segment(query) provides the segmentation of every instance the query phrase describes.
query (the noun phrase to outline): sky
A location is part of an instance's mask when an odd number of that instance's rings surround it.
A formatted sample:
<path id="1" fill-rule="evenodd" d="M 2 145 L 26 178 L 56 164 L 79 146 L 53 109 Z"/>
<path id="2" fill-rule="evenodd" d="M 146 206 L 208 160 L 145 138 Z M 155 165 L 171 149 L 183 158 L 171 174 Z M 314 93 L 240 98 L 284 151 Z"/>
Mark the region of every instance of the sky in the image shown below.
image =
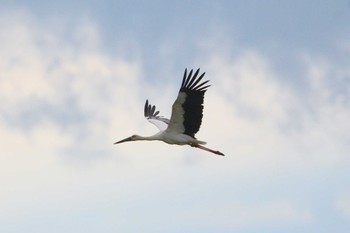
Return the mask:
<path id="1" fill-rule="evenodd" d="M 189 232 L 288 233 L 331 232 L 344 233 L 350 230 L 350 1 L 342 0 L 274 1 L 130 1 L 30 1 L 2 0 L 0 11 L 0 231 L 12 233 L 141 232 Z M 143 118 L 143 107 L 146 99 L 156 106 L 163 116 L 170 117 L 172 105 L 177 95 L 185 68 L 192 69 L 201 68 L 211 85 L 205 96 L 202 126 L 196 137 L 207 142 L 207 146 L 225 153 L 223 157 L 187 146 L 174 146 L 159 142 L 136 142 L 114 145 L 113 143 L 133 134 L 152 135 L 158 130 Z"/>

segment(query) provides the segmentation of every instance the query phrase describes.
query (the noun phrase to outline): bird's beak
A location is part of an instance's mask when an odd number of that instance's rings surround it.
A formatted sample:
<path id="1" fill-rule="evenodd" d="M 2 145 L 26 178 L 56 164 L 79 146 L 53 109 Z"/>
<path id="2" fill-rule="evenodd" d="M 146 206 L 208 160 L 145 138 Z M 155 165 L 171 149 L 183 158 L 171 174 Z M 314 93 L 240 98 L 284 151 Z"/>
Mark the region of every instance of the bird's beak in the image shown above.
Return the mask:
<path id="1" fill-rule="evenodd" d="M 122 140 L 116 142 L 113 144 L 117 144 L 130 141 L 132 140 L 132 137 L 127 137 L 129 138 L 126 138 Z"/>

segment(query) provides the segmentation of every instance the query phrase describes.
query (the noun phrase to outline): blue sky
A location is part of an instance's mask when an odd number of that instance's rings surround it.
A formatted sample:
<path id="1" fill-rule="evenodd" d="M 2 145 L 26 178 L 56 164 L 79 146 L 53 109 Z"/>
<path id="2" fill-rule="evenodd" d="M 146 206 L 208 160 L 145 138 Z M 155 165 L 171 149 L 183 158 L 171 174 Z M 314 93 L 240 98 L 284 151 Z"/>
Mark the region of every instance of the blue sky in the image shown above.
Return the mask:
<path id="1" fill-rule="evenodd" d="M 263 232 L 350 232 L 350 161 L 349 156 L 350 146 L 350 1 L 305 1 L 177 1 L 173 3 L 162 1 L 84 1 L 37 2 L 1 1 L 0 24 L 0 232 L 11 232 L 240 232 L 244 233 Z M 158 131 L 143 118 L 143 106 L 146 99 L 157 106 L 163 116 L 169 116 L 185 68 L 202 68 L 212 85 L 206 94 L 203 123 L 197 137 L 208 142 L 208 147 L 223 151 L 227 156 L 220 157 L 189 147 L 172 146 L 159 142 L 139 142 L 117 145 L 112 143 L 133 134 L 150 135 Z"/>

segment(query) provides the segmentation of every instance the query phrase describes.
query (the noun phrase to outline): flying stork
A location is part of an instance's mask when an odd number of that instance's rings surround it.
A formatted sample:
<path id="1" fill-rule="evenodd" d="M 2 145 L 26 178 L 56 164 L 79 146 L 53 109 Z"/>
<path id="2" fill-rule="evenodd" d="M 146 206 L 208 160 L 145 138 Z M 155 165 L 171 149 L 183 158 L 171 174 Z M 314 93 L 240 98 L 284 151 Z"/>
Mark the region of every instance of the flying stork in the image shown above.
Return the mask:
<path id="1" fill-rule="evenodd" d="M 145 140 L 151 141 L 154 140 L 159 140 L 169 144 L 185 145 L 189 145 L 215 154 L 224 156 L 224 154 L 219 151 L 213 150 L 203 146 L 206 142 L 195 139 L 195 135 L 199 130 L 202 121 L 203 113 L 203 101 L 205 92 L 210 85 L 205 85 L 210 81 L 208 80 L 200 83 L 205 74 L 205 72 L 198 77 L 200 70 L 199 68 L 194 74 L 192 68 L 187 76 L 187 69 L 185 69 L 181 87 L 177 98 L 172 106 L 172 111 L 170 120 L 158 115 L 160 111 L 156 111 L 156 107 L 151 105 L 147 99 L 144 108 L 144 115 L 147 120 L 158 128 L 160 132 L 152 136 L 144 136 L 134 135 L 114 143 L 115 144 L 132 141 Z"/>

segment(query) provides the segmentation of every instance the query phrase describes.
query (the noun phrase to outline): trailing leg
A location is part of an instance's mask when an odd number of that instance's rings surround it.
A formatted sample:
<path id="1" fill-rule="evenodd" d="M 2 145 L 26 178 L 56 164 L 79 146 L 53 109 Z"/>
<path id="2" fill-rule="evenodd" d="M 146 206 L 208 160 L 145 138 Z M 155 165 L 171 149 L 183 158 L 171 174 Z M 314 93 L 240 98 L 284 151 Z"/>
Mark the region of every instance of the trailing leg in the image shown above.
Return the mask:
<path id="1" fill-rule="evenodd" d="M 196 143 L 195 143 L 188 144 L 192 147 L 195 147 L 209 152 L 219 155 L 224 156 L 224 154 L 219 151 L 216 151 L 208 148 Z"/>

